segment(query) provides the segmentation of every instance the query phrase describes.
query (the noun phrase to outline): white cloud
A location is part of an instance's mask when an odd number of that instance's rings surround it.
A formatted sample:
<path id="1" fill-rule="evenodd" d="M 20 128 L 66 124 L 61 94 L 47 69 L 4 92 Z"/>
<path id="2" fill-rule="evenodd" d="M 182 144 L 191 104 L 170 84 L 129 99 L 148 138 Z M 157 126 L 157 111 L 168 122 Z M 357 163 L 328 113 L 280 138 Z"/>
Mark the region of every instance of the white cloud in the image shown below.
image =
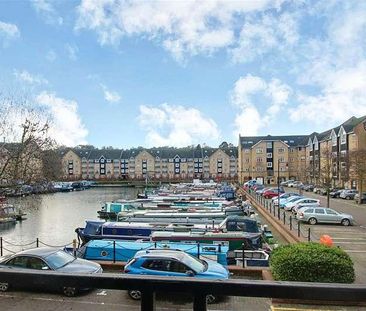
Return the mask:
<path id="1" fill-rule="evenodd" d="M 57 55 L 55 51 L 51 49 L 51 50 L 48 51 L 46 55 L 46 59 L 50 62 L 54 62 L 57 58 Z"/>
<path id="2" fill-rule="evenodd" d="M 335 125 L 354 115 L 354 116 L 366 115 L 366 5 L 363 1 L 351 3 L 352 5 L 340 2 L 337 6 L 330 5 L 323 8 L 322 15 L 327 17 L 329 22 L 325 24 L 326 26 L 324 33 L 320 39 L 313 39 L 306 43 L 300 53 L 306 56 L 305 60 L 299 64 L 299 74 L 296 81 L 300 84 L 317 88 L 316 92 L 309 93 L 298 91 L 298 104 L 290 110 L 290 119 L 295 122 L 306 121 L 320 125 L 329 124 Z"/>
<path id="3" fill-rule="evenodd" d="M 74 146 L 80 144 L 85 144 L 88 133 L 78 114 L 78 106 L 77 102 L 73 100 L 69 100 L 59 97 L 54 94 L 43 91 L 36 97 L 36 101 L 51 115 L 52 122 L 50 130 L 50 135 L 60 144 L 68 146 Z"/>
<path id="4" fill-rule="evenodd" d="M 290 87 L 277 79 L 273 79 L 269 82 L 267 82 L 262 78 L 248 74 L 248 75 L 237 80 L 231 93 L 231 101 L 239 110 L 234 122 L 235 129 L 233 134 L 236 138 L 239 132 L 242 136 L 257 135 L 260 129 L 269 125 L 273 121 L 284 106 L 287 105 L 288 99 L 292 91 Z M 269 103 L 260 112 L 260 102 L 257 98 L 261 95 L 265 97 L 265 102 Z"/>
<path id="5" fill-rule="evenodd" d="M 51 24 L 55 24 L 62 25 L 63 23 L 63 18 L 59 16 L 54 6 L 55 1 L 45 0 L 32 0 L 32 4 L 38 14 L 39 14 L 45 19 L 46 23 Z"/>
<path id="6" fill-rule="evenodd" d="M 209 143 L 217 144 L 220 137 L 220 134 L 217 125 L 215 121 L 202 115 L 200 111 L 194 108 L 188 108 L 178 105 L 170 105 L 166 103 L 156 107 L 150 107 L 144 105 L 140 106 L 140 113 L 138 117 L 139 124 L 143 130 L 147 131 L 146 140 L 146 145 L 151 147 L 154 146 L 172 146 L 181 147 L 204 142 Z"/>
<path id="7" fill-rule="evenodd" d="M 298 18 L 297 14 L 285 13 L 281 15 L 273 15 L 265 14 L 260 18 L 256 17 L 250 18 L 244 24 L 241 29 L 240 36 L 237 41 L 239 43 L 231 49 L 232 58 L 234 62 L 249 62 L 257 57 L 267 53 L 271 53 L 275 50 L 280 50 L 283 54 L 291 47 L 296 44 L 299 39 L 298 29 Z"/>
<path id="8" fill-rule="evenodd" d="M 35 84 L 39 85 L 44 84 L 48 84 L 48 81 L 40 75 L 38 75 L 32 74 L 25 70 L 20 71 L 16 70 L 14 70 L 14 76 L 20 81 L 22 81 L 31 84 Z"/>
<path id="9" fill-rule="evenodd" d="M 77 55 L 79 51 L 78 47 L 74 45 L 68 44 L 66 44 L 65 47 L 66 50 L 69 58 L 70 59 L 74 61 L 77 60 Z"/>
<path id="10" fill-rule="evenodd" d="M 180 60 L 187 54 L 194 55 L 201 53 L 206 53 L 210 54 L 221 48 L 225 48 L 235 43 L 235 36 L 236 24 L 244 20 L 243 15 L 258 12 L 263 12 L 270 9 L 279 9 L 285 0 L 229 1 L 224 0 L 202 1 L 195 0 L 191 1 L 139 1 L 83 0 L 77 9 L 79 15 L 75 30 L 86 29 L 96 31 L 100 44 L 118 44 L 122 37 L 137 35 L 141 35 L 148 39 L 159 43 L 175 57 Z M 290 33 L 286 33 L 286 37 L 290 37 Z"/>
<path id="11" fill-rule="evenodd" d="M 0 42 L 3 41 L 3 45 L 6 47 L 9 41 L 9 40 L 13 40 L 19 38 L 20 36 L 20 32 L 17 26 L 17 25 L 0 21 Z"/>
<path id="12" fill-rule="evenodd" d="M 101 84 L 99 85 L 102 87 L 104 94 L 104 96 L 105 100 L 111 103 L 116 103 L 120 102 L 121 98 L 121 97 L 118 92 L 109 90 L 105 85 Z"/>

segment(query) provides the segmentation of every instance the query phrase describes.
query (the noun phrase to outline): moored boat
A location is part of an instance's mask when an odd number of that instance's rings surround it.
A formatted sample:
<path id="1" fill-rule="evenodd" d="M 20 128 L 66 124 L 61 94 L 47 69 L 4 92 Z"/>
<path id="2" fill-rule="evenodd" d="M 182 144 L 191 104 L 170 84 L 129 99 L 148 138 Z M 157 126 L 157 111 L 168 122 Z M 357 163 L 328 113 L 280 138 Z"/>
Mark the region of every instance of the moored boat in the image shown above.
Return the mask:
<path id="1" fill-rule="evenodd" d="M 126 241 L 104 240 L 91 240 L 77 251 L 77 256 L 84 259 L 99 261 L 119 261 L 126 262 L 131 259 L 135 255 L 137 251 L 153 249 L 168 249 L 181 250 L 196 257 L 209 258 L 218 262 L 224 265 L 227 265 L 227 257 L 228 247 L 223 245 L 215 244 L 185 243 L 181 243 L 141 241 Z"/>

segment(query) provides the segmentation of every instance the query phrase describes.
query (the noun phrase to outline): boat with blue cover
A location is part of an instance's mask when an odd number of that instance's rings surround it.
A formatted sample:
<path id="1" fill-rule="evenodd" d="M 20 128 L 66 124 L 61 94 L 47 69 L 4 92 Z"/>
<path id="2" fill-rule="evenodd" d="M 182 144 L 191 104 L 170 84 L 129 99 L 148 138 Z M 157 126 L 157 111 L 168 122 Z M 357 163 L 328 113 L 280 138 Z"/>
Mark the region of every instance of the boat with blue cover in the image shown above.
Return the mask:
<path id="1" fill-rule="evenodd" d="M 85 244 L 91 240 L 104 239 L 127 240 L 136 240 L 141 239 L 150 240 L 153 232 L 173 232 L 200 233 L 211 232 L 210 243 L 216 241 L 235 240 L 237 245 L 247 244 L 254 248 L 258 248 L 262 246 L 262 232 L 259 227 L 256 219 L 242 216 L 230 216 L 220 223 L 209 222 L 204 224 L 184 223 L 173 223 L 169 222 L 161 223 L 140 223 L 118 222 L 86 221 L 86 228 L 78 228 L 75 230 L 80 240 Z M 201 239 L 202 235 L 190 238 L 190 242 Z M 209 238 L 206 235 L 205 239 Z"/>
<path id="2" fill-rule="evenodd" d="M 169 249 L 180 250 L 199 258 L 207 258 L 214 260 L 223 265 L 227 265 L 227 257 L 228 247 L 223 245 L 213 244 L 185 243 L 180 243 L 140 241 L 126 241 L 104 240 L 91 240 L 77 251 L 77 256 L 84 259 L 98 261 L 117 261 L 126 262 L 132 258 L 133 258 L 136 253 L 141 250 L 158 249 Z"/>

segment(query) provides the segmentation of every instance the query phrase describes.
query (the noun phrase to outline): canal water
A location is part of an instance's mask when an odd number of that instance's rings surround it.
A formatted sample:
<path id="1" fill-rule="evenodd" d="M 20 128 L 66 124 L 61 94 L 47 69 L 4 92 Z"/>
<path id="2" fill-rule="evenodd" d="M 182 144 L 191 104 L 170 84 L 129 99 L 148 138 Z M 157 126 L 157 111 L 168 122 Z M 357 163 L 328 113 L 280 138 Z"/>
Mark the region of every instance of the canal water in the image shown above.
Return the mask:
<path id="1" fill-rule="evenodd" d="M 21 207 L 22 211 L 26 213 L 26 219 L 13 225 L 0 225 L 0 235 L 3 239 L 3 255 L 13 252 L 32 247 L 36 247 L 36 240 L 39 239 L 39 246 L 49 245 L 52 246 L 63 246 L 67 244 L 71 244 L 76 237 L 75 228 L 85 226 L 85 220 L 98 219 L 97 212 L 101 207 L 104 202 L 119 199 L 134 199 L 141 189 L 125 187 L 97 187 L 81 191 L 36 195 L 18 198 L 10 198 L 8 202 Z"/>

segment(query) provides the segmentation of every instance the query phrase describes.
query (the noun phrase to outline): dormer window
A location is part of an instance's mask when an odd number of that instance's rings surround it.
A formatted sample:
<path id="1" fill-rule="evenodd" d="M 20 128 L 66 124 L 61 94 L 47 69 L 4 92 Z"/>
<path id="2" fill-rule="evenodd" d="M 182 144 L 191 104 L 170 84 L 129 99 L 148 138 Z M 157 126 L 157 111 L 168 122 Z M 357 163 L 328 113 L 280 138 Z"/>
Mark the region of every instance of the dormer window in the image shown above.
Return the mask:
<path id="1" fill-rule="evenodd" d="M 317 138 L 315 135 L 314 139 L 313 143 L 314 141 L 314 150 L 319 150 L 319 143 Z"/>
<path id="2" fill-rule="evenodd" d="M 337 136 L 334 130 L 332 130 L 331 137 L 332 146 L 336 146 L 337 144 Z"/>
<path id="3" fill-rule="evenodd" d="M 313 150 L 313 146 L 311 138 L 309 138 L 308 144 L 310 152 L 311 151 Z"/>
<path id="4" fill-rule="evenodd" d="M 345 131 L 343 127 L 341 127 L 339 133 L 340 139 L 340 143 L 342 144 L 346 144 L 346 140 L 347 136 Z"/>

